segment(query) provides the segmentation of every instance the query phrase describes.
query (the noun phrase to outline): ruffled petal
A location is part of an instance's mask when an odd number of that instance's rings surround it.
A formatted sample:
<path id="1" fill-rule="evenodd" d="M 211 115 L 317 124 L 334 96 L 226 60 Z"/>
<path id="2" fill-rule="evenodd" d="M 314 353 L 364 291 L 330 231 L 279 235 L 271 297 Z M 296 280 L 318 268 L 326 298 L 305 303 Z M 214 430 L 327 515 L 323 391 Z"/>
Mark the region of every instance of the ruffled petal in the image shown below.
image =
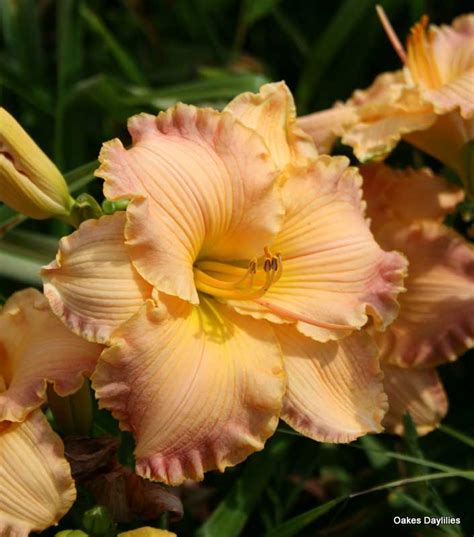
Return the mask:
<path id="1" fill-rule="evenodd" d="M 435 222 L 422 222 L 409 227 L 387 226 L 376 236 L 385 248 L 397 248 L 405 254 L 409 261 L 409 273 L 406 282 L 407 292 L 400 297 L 400 315 L 384 334 L 376 335 L 383 359 L 403 367 L 415 367 L 424 368 L 455 359 L 463 352 L 474 344 L 474 248 L 455 232 L 443 225 Z"/>
<path id="2" fill-rule="evenodd" d="M 386 399 L 382 385 L 382 375 L 379 364 L 377 349 L 369 336 L 365 333 L 356 333 L 336 342 L 320 343 L 302 335 L 292 327 L 287 325 L 274 328 L 282 349 L 284 364 L 288 379 L 288 386 L 284 401 L 282 418 L 297 431 L 318 441 L 327 442 L 349 442 L 368 432 L 378 432 L 382 430 L 381 421 L 387 407 Z"/>
<path id="3" fill-rule="evenodd" d="M 331 153 L 332 148 L 337 139 L 342 136 L 346 130 L 357 123 L 358 117 L 353 106 L 337 103 L 333 108 L 301 117 L 297 121 L 298 126 L 311 137 L 316 146 L 318 151 L 323 154 L 327 154 Z"/>
<path id="4" fill-rule="evenodd" d="M 133 142 L 132 148 L 127 151 L 117 139 L 103 145 L 100 158 L 102 164 L 97 174 L 105 179 L 104 191 L 107 197 L 114 200 L 124 198 L 133 199 L 127 209 L 128 223 L 126 229 L 127 243 L 135 266 L 141 275 L 159 290 L 195 303 L 199 301 L 193 278 L 193 263 L 197 258 L 219 260 L 249 259 L 262 254 L 264 246 L 269 244 L 280 227 L 282 210 L 275 183 L 276 170 L 264 142 L 258 134 L 246 127 L 228 112 L 222 113 L 180 104 L 156 117 L 144 114 L 130 118 L 129 127 Z"/>
<path id="5" fill-rule="evenodd" d="M 162 295 L 159 309 L 150 301 L 129 321 L 117 330 L 112 341 L 114 346 L 105 352 L 93 377 L 93 385 L 102 407 L 110 409 L 123 428 L 134 432 L 137 444 L 135 452 L 137 473 L 144 477 L 176 485 L 187 478 L 201 480 L 205 471 L 217 468 L 221 471 L 240 462 L 252 452 L 262 449 L 265 441 L 277 427 L 285 386 L 285 379 L 280 351 L 271 328 L 267 323 L 240 316 L 228 308 L 210 300 L 202 299 L 199 308 L 177 298 Z"/>
<path id="6" fill-rule="evenodd" d="M 410 168 L 402 170 L 392 168 L 382 164 L 360 166 L 360 171 L 363 177 L 363 192 L 364 198 L 367 202 L 367 214 L 371 221 L 371 226 L 374 233 L 381 229 L 386 222 L 394 220 L 403 223 L 410 223 L 417 220 L 426 219 L 440 220 L 455 209 L 456 205 L 464 199 L 464 194 L 463 190 L 449 183 L 443 177 L 435 175 L 429 168 L 415 169 Z"/>
<path id="7" fill-rule="evenodd" d="M 41 531 L 57 523 L 62 516 L 71 508 L 76 496 L 76 492 L 69 465 L 64 457 L 64 450 L 61 440 L 52 430 L 40 411 L 34 411 L 23 423 L 0 423 L 0 536 L 11 537 L 27 537 L 31 531 Z"/>
<path id="8" fill-rule="evenodd" d="M 91 341 L 106 343 L 114 329 L 131 317 L 151 294 L 152 288 L 134 269 L 124 242 L 125 213 L 118 212 L 111 216 L 104 216 L 97 220 L 91 219 L 84 222 L 77 231 L 61 240 L 56 260 L 41 270 L 44 283 L 44 292 L 55 314 L 63 320 L 74 332 Z"/>
<path id="9" fill-rule="evenodd" d="M 431 102 L 438 114 L 443 114 L 459 108 L 462 117 L 466 119 L 474 117 L 474 101 L 473 97 L 474 79 L 474 35 L 473 26 L 474 14 L 458 17 L 454 22 L 452 27 L 444 25 L 440 27 L 432 26 L 429 30 L 429 39 L 435 67 L 439 83 L 424 89 L 424 97 Z"/>
<path id="10" fill-rule="evenodd" d="M 417 370 L 400 368 L 386 364 L 382 362 L 382 369 L 384 373 L 384 389 L 388 397 L 389 408 L 382 423 L 388 432 L 404 435 L 403 417 L 408 411 L 416 427 L 418 434 L 423 435 L 434 429 L 447 413 L 448 405 L 447 397 L 442 384 L 435 369 Z"/>
<path id="11" fill-rule="evenodd" d="M 357 90 L 346 104 L 355 108 L 358 118 L 354 125 L 347 128 L 342 138 L 342 142 L 352 147 L 357 158 L 362 162 L 373 160 L 381 160 L 386 157 L 399 142 L 403 134 L 428 128 L 437 119 L 431 105 L 423 100 L 417 88 L 407 87 L 404 73 L 400 71 L 384 73 L 378 76 L 370 87 L 365 90 Z"/>
<path id="12" fill-rule="evenodd" d="M 364 205 L 361 201 L 361 178 L 356 169 L 348 166 L 347 158 L 322 156 L 307 167 L 295 171 L 281 189 L 286 212 L 282 230 L 271 249 L 281 254 L 283 271 L 280 279 L 274 283 L 263 297 L 253 302 L 231 302 L 239 312 L 278 321 L 276 316 L 283 320 L 296 322 L 298 330 L 320 342 L 342 337 L 366 324 L 369 315 L 373 316 L 381 330 L 394 319 L 398 312 L 396 296 L 402 289 L 402 281 L 406 267 L 406 261 L 396 252 L 383 252 L 375 241 L 364 218 Z"/>
<path id="13" fill-rule="evenodd" d="M 318 156 L 317 151 L 309 136 L 303 132 L 296 122 L 296 110 L 292 94 L 284 82 L 263 85 L 258 94 L 248 92 L 241 94 L 228 104 L 225 110 L 230 112 L 246 125 L 260 134 L 267 144 L 273 159 L 279 169 L 285 168 L 290 162 L 295 163 L 303 161 L 308 157 L 314 158 Z"/>
<path id="14" fill-rule="evenodd" d="M 119 537 L 177 537 L 175 533 L 166 530 L 150 527 L 143 527 L 125 532 L 119 533 Z"/>
<path id="15" fill-rule="evenodd" d="M 460 114 L 463 119 L 470 119 L 474 117 L 474 100 L 473 96 L 474 86 L 474 67 L 469 70 L 456 78 L 456 79 L 436 89 L 425 90 L 423 94 L 426 100 L 432 103 L 437 114 L 444 114 L 450 112 L 459 108 Z M 474 60 L 474 47 L 471 43 L 471 55 Z M 471 36 L 471 41 L 474 39 Z M 474 61 L 472 63 L 474 65 Z"/>
<path id="16" fill-rule="evenodd" d="M 0 313 L 0 376 L 5 380 L 6 390 L 0 392 L 0 420 L 22 421 L 30 411 L 44 404 L 47 382 L 53 383 L 56 391 L 60 396 L 70 395 L 82 386 L 83 376 L 92 374 L 103 346 L 88 342 L 69 331 L 52 313 L 46 300 L 40 292 L 34 289 L 27 289 L 16 293 L 7 301 Z"/>
<path id="17" fill-rule="evenodd" d="M 410 111 L 408 112 L 400 109 L 373 120 L 363 119 L 359 122 L 342 137 L 342 142 L 347 145 L 351 146 L 356 156 L 360 162 L 377 161 L 382 160 L 394 149 L 401 139 L 403 135 L 416 131 L 422 131 L 430 127 L 435 121 L 437 117 L 432 111 L 424 109 Z"/>

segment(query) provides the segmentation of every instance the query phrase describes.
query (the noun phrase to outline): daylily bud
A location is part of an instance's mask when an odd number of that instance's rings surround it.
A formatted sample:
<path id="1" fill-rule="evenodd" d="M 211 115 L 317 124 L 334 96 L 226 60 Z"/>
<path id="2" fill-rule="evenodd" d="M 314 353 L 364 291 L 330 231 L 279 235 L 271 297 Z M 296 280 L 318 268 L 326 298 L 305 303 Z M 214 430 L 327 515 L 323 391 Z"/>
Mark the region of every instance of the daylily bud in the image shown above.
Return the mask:
<path id="1" fill-rule="evenodd" d="M 66 183 L 61 173 L 53 163 L 12 116 L 4 109 L 0 107 L 0 200 L 11 207 L 35 219 L 42 219 L 54 216 L 65 216 L 69 215 L 73 202 Z"/>

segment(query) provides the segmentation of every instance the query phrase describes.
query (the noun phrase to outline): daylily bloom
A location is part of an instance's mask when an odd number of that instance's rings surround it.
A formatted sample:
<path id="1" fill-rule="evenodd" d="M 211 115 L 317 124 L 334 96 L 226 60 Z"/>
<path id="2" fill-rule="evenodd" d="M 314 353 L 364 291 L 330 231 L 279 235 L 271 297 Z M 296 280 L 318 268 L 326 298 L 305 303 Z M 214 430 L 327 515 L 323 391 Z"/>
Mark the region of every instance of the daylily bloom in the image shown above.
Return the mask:
<path id="1" fill-rule="evenodd" d="M 43 219 L 55 216 L 63 217 L 70 214 L 74 202 L 69 193 L 67 185 L 61 173 L 53 163 L 31 138 L 21 126 L 4 108 L 0 108 L 0 200 L 21 213 L 36 219 Z"/>
<path id="2" fill-rule="evenodd" d="M 412 29 L 407 41 L 407 52 L 403 49 L 384 15 L 383 20 L 390 37 L 404 64 L 403 70 L 381 74 L 368 89 L 356 91 L 346 103 L 337 103 L 334 108 L 300 118 L 297 124 L 312 136 L 317 146 L 324 152 L 329 152 L 337 137 L 342 137 L 342 142 L 351 146 L 359 161 L 380 160 L 386 157 L 402 138 L 416 147 L 433 156 L 457 172 L 469 188 L 470 192 L 474 192 L 474 185 L 468 185 L 468 172 L 463 154 L 466 143 L 474 139 L 474 14 L 469 14 L 456 18 L 450 26 L 431 26 L 427 28 L 428 21 L 425 16 Z"/>
<path id="3" fill-rule="evenodd" d="M 97 175 L 105 179 L 104 193 L 109 200 L 131 199 L 126 211 L 83 223 L 78 231 L 62 240 L 56 260 L 43 270 L 45 292 L 53 309 L 77 334 L 112 346 L 102 354 L 92 380 L 101 406 L 110 409 L 123 427 L 135 433 L 137 474 L 176 485 L 186 478 L 202 480 L 204 471 L 236 464 L 254 451 L 260 450 L 277 425 L 280 416 L 295 429 L 316 440 L 345 443 L 369 431 L 378 431 L 386 406 L 376 350 L 366 333 L 354 333 L 372 319 L 381 330 L 398 314 L 396 297 L 401 287 L 406 262 L 398 253 L 384 253 L 373 239 L 365 219 L 358 172 L 344 158 L 318 157 L 308 137 L 296 127 L 293 98 L 283 83 L 265 85 L 259 94 L 241 94 L 222 112 L 180 104 L 156 117 L 143 113 L 128 120 L 133 145 L 127 151 L 118 139 L 103 144 Z"/>
<path id="4" fill-rule="evenodd" d="M 144 527 L 120 533 L 118 537 L 176 537 L 176 534 L 167 530 L 160 529 L 151 527 Z"/>
<path id="5" fill-rule="evenodd" d="M 374 334 L 380 353 L 385 378 L 384 385 L 389 401 L 389 410 L 384 420 L 386 429 L 399 433 L 403 432 L 402 417 L 406 410 L 410 412 L 420 434 L 427 433 L 435 427 L 447 412 L 448 400 L 434 367 L 453 360 L 474 344 L 474 248 L 452 229 L 442 224 L 442 220 L 463 198 L 463 192 L 427 169 L 413 170 L 395 170 L 381 164 L 364 166 L 361 170 L 364 180 L 364 196 L 368 204 L 368 215 L 371 220 L 371 227 L 378 243 L 385 248 L 394 248 L 404 253 L 409 261 L 408 276 L 405 283 L 407 290 L 400 298 L 400 314 L 384 333 Z"/>
<path id="6" fill-rule="evenodd" d="M 53 431 L 39 409 L 46 399 L 46 384 L 51 381 L 57 394 L 67 395 L 79 389 L 83 381 L 83 374 L 91 374 L 103 347 L 86 341 L 70 332 L 51 312 L 45 298 L 35 289 L 26 289 L 11 296 L 0 312 L 0 536 L 26 536 L 32 531 L 40 531 L 56 523 L 68 511 L 75 499 L 76 493 L 69 465 L 64 457 L 64 448 L 61 440 Z"/>

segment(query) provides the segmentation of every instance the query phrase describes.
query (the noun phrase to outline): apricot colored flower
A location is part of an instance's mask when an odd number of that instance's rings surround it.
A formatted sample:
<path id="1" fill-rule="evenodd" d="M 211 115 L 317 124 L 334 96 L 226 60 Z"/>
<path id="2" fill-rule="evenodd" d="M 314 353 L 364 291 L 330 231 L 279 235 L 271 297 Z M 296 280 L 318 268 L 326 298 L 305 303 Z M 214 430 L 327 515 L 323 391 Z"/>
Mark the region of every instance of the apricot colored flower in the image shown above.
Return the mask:
<path id="1" fill-rule="evenodd" d="M 4 109 L 0 107 L 0 200 L 16 210 L 36 219 L 42 219 L 54 216 L 67 216 L 71 211 L 74 201 L 69 194 L 67 185 L 61 173 L 53 163 L 11 115 Z"/>
<path id="2" fill-rule="evenodd" d="M 166 530 L 150 527 L 144 527 L 129 531 L 120 533 L 118 537 L 176 537 L 176 534 Z"/>
<path id="3" fill-rule="evenodd" d="M 346 103 L 337 103 L 333 109 L 299 118 L 299 126 L 312 136 L 317 146 L 324 152 L 329 152 L 337 137 L 342 137 L 342 142 L 352 147 L 357 158 L 362 162 L 384 159 L 402 138 L 452 168 L 467 184 L 468 175 L 462 149 L 474 137 L 474 14 L 469 14 L 456 18 L 450 26 L 427 26 L 428 21 L 425 16 L 412 28 L 407 41 L 406 54 L 401 45 L 397 47 L 404 62 L 403 70 L 381 74 L 368 89 L 356 91 Z M 390 35 L 396 40 L 393 31 L 389 29 Z"/>
<path id="4" fill-rule="evenodd" d="M 63 239 L 55 262 L 44 268 L 45 292 L 54 311 L 79 335 L 111 346 L 102 355 L 92 381 L 101 406 L 110 409 L 123 427 L 135 433 L 137 474 L 176 485 L 186 478 L 202 480 L 204 471 L 236 464 L 254 451 L 260 450 L 277 425 L 280 416 L 300 432 L 319 441 L 347 442 L 369 431 L 378 431 L 386 406 L 376 350 L 367 334 L 356 333 L 371 317 L 381 330 L 394 319 L 406 261 L 396 253 L 382 252 L 367 227 L 360 189 L 361 177 L 345 158 L 318 157 L 308 137 L 296 127 L 293 98 L 283 83 L 265 85 L 259 94 L 241 94 L 222 112 L 180 104 L 156 117 L 142 113 L 128 121 L 133 145 L 127 150 L 118 139 L 104 144 L 97 175 L 105 179 L 104 193 L 111 200 L 131 199 L 126 212 L 83 223 L 77 232 Z"/>
<path id="5" fill-rule="evenodd" d="M 36 290 L 28 289 L 12 295 L 0 312 L 0 536 L 26 536 L 32 531 L 40 531 L 56 523 L 68 511 L 75 499 L 76 493 L 69 465 L 64 457 L 64 448 L 61 440 L 53 431 L 39 409 L 44 402 L 47 382 L 51 382 L 59 395 L 66 395 L 78 390 L 83 381 L 83 374 L 91 374 L 103 347 L 86 341 L 70 332 L 51 312 L 45 298 Z"/>
<path id="6" fill-rule="evenodd" d="M 409 410 L 421 435 L 434 428 L 447 412 L 448 401 L 435 367 L 454 360 L 474 343 L 474 248 L 452 229 L 442 224 L 442 220 L 463 198 L 463 193 L 427 169 L 413 170 L 395 170 L 383 165 L 362 166 L 364 181 L 364 195 L 368 204 L 368 214 L 376 240 L 385 248 L 394 248 L 404 253 L 409 261 L 408 276 L 405 283 L 407 290 L 400 298 L 400 314 L 383 334 L 373 334 L 380 349 L 382 365 L 385 376 L 384 384 L 389 400 L 389 410 L 384 420 L 387 429 L 399 433 L 403 432 L 402 415 Z"/>

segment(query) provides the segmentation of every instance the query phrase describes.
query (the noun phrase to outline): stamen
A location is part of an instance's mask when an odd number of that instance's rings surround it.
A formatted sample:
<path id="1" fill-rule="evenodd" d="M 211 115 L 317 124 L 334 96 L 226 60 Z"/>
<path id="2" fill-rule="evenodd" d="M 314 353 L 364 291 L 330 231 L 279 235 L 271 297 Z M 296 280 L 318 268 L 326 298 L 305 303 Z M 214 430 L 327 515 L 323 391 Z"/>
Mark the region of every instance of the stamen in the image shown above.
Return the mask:
<path id="1" fill-rule="evenodd" d="M 265 278 L 261 285 L 255 289 L 254 285 L 255 277 L 258 271 L 258 262 L 256 258 L 252 259 L 249 263 L 247 270 L 222 263 L 207 261 L 198 262 L 194 268 L 194 277 L 196 288 L 200 291 L 219 298 L 250 300 L 262 297 L 276 280 L 280 278 L 282 271 L 281 257 L 278 253 L 275 257 L 268 248 L 265 248 L 265 258 L 260 270 L 262 271 Z M 203 270 L 208 270 L 218 274 L 236 274 L 240 276 L 238 279 L 231 281 L 223 280 L 208 274 Z"/>
<path id="2" fill-rule="evenodd" d="M 395 51 L 400 58 L 405 65 L 407 62 L 407 56 L 405 50 L 393 28 L 382 6 L 376 4 L 376 11 L 379 18 L 387 36 Z"/>
<path id="3" fill-rule="evenodd" d="M 282 274 L 282 258 L 280 253 L 277 253 L 275 257 L 276 257 L 276 259 L 277 267 L 275 276 L 273 284 L 274 283 L 276 283 L 280 278 Z"/>
<path id="4" fill-rule="evenodd" d="M 431 32 L 428 28 L 429 19 L 425 14 L 411 29 L 407 42 L 408 55 L 407 64 L 415 81 L 420 82 L 429 87 L 434 88 L 439 87 L 442 83 L 441 78 L 437 64 L 433 54 L 432 45 L 433 36 Z"/>

